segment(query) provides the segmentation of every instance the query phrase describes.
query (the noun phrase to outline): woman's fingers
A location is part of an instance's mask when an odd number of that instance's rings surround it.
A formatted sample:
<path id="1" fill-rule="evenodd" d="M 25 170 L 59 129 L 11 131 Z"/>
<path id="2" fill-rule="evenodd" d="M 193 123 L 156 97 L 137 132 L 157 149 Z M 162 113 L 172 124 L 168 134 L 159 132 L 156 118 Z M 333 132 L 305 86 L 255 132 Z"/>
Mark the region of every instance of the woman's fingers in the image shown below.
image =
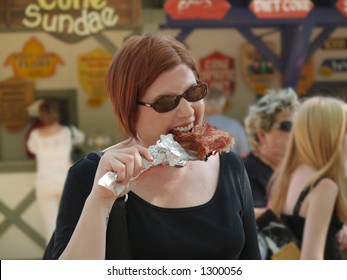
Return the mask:
<path id="1" fill-rule="evenodd" d="M 130 141 L 125 141 L 107 149 L 101 158 L 95 175 L 94 183 L 94 187 L 92 191 L 92 197 L 95 199 L 100 201 L 105 204 L 109 210 L 115 199 L 124 195 L 129 192 L 134 185 L 129 183 L 131 179 L 137 177 L 141 172 L 143 165 L 143 159 L 149 161 L 153 161 L 152 156 L 147 148 L 137 145 Z M 106 187 L 99 184 L 99 180 L 109 172 L 113 172 L 117 174 L 115 181 L 110 178 L 104 178 L 113 186 Z"/>
<path id="2" fill-rule="evenodd" d="M 100 177 L 107 172 L 111 171 L 117 173 L 117 182 L 122 182 L 120 183 L 126 184 L 130 179 L 135 177 L 139 174 L 142 169 L 143 163 L 143 158 L 147 159 L 148 161 L 152 161 L 153 159 L 148 149 L 138 145 L 124 148 L 119 149 L 115 147 L 106 151 L 100 162 L 99 167 L 101 175 Z"/>

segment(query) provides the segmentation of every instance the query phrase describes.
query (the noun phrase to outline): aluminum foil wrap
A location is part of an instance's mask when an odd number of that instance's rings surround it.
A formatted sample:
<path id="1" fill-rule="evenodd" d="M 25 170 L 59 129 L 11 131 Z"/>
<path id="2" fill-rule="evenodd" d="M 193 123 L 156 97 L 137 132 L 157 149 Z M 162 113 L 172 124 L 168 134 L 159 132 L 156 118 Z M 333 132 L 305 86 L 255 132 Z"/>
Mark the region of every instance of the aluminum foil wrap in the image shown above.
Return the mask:
<path id="1" fill-rule="evenodd" d="M 180 146 L 178 142 L 174 141 L 172 133 L 165 135 L 161 135 L 160 138 L 155 145 L 153 145 L 148 148 L 154 160 L 152 162 L 148 161 L 144 158 L 142 158 L 142 162 L 143 166 L 141 171 L 137 176 L 130 179 L 126 185 L 121 184 L 116 182 L 117 178 L 117 173 L 113 172 L 107 172 L 98 182 L 98 184 L 110 190 L 117 196 L 123 192 L 133 181 L 137 179 L 139 175 L 147 170 L 152 167 L 162 164 L 171 166 L 176 167 L 184 167 L 189 160 L 197 160 L 196 156 L 188 152 Z"/>

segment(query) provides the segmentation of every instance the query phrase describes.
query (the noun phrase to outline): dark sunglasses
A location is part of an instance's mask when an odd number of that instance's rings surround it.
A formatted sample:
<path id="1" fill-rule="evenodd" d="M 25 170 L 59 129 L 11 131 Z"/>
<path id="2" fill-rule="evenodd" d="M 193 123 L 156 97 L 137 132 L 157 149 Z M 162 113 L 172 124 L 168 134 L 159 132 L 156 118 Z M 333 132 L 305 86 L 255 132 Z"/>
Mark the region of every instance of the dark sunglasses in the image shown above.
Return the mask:
<path id="1" fill-rule="evenodd" d="M 153 108 L 153 109 L 159 113 L 163 113 L 168 112 L 176 108 L 179 104 L 180 100 L 183 96 L 187 101 L 191 102 L 195 102 L 200 100 L 204 98 L 207 94 L 207 88 L 208 88 L 207 84 L 202 82 L 198 82 L 198 83 L 188 88 L 183 94 L 179 95 L 168 95 L 158 96 L 153 103 L 149 103 L 138 101 L 137 104 Z"/>
<path id="2" fill-rule="evenodd" d="M 284 120 L 286 121 L 282 121 L 274 125 L 273 128 L 276 128 L 284 132 L 290 132 L 292 128 L 292 121 L 290 121 Z"/>

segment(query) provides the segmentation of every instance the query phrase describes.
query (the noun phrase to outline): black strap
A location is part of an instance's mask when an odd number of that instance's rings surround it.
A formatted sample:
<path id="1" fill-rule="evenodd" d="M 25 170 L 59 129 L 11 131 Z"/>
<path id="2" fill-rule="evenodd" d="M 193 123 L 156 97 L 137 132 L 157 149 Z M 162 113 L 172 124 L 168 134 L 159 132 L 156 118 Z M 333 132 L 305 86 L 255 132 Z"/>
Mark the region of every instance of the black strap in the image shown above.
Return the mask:
<path id="1" fill-rule="evenodd" d="M 117 260 L 115 259 L 124 260 L 133 259 L 129 236 L 127 218 L 126 201 L 123 196 L 122 198 L 117 199 L 112 208 L 109 218 L 106 235 L 106 259 Z"/>
<path id="2" fill-rule="evenodd" d="M 306 186 L 302 191 L 298 199 L 294 208 L 293 214 L 296 216 L 299 216 L 299 213 L 303 202 L 305 198 L 310 191 L 310 186 Z"/>
<path id="3" fill-rule="evenodd" d="M 310 185 L 305 187 L 302 191 L 298 199 L 294 208 L 293 214 L 296 216 L 299 216 L 299 213 L 303 202 L 306 197 L 312 188 L 313 188 L 325 177 L 321 177 L 316 181 L 312 187 Z"/>
<path id="4" fill-rule="evenodd" d="M 128 260 L 133 258 L 132 253 L 129 237 L 127 218 L 127 213 L 126 206 L 127 194 L 125 196 L 118 198 L 113 205 L 110 213 L 109 218 L 106 235 L 106 259 L 113 260 L 119 259 L 120 260 Z M 95 153 L 100 157 L 105 153 L 99 152 Z"/>

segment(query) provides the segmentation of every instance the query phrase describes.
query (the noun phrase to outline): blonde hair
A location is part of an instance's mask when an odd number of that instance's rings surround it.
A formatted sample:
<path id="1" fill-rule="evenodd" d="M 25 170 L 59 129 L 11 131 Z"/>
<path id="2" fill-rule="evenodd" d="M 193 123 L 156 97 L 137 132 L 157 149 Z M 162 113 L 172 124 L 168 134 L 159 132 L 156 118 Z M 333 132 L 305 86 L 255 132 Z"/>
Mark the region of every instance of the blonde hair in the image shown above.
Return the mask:
<path id="1" fill-rule="evenodd" d="M 279 170 L 278 175 L 271 192 L 270 206 L 278 216 L 282 213 L 287 196 L 291 174 L 301 161 L 315 168 L 317 171 L 314 177 L 310 180 L 309 185 L 312 187 L 320 177 L 327 177 L 334 181 L 338 186 L 339 190 L 336 204 L 336 208 L 339 218 L 343 221 L 347 220 L 347 213 L 346 202 L 343 193 L 343 189 L 345 182 L 342 151 L 341 151 L 346 131 L 346 124 L 347 112 L 346 105 L 343 101 L 330 97 L 313 97 L 303 102 L 295 117 L 292 131 L 287 148 L 286 153 Z"/>
<path id="2" fill-rule="evenodd" d="M 297 109 L 300 104 L 296 93 L 291 87 L 286 89 L 274 90 L 268 90 L 266 95 L 265 95 L 258 100 L 257 103 L 249 107 L 248 114 L 245 119 L 245 129 L 248 135 L 249 143 L 252 150 L 257 150 L 259 143 L 258 134 L 258 130 L 269 131 L 272 127 L 276 119 L 276 115 L 280 113 L 293 113 Z"/>

